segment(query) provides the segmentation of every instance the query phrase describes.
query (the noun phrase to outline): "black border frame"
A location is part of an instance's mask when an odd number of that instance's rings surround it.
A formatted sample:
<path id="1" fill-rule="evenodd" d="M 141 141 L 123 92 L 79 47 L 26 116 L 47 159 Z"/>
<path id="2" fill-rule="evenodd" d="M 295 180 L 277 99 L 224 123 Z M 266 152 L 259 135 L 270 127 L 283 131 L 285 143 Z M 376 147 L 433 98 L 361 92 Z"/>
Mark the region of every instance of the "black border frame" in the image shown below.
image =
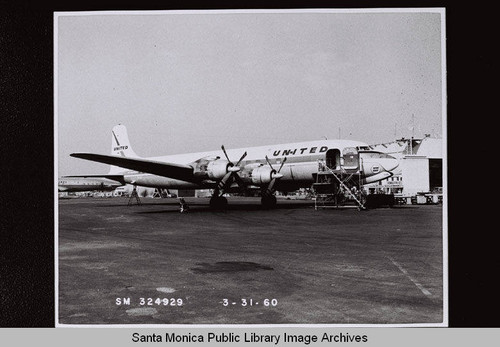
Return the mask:
<path id="1" fill-rule="evenodd" d="M 0 0 L 0 128 L 2 193 L 0 197 L 0 217 L 2 233 L 0 256 L 0 298 L 1 302 L 0 327 L 51 327 L 55 326 L 54 269 L 54 204 L 53 183 L 54 173 L 53 139 L 53 11 L 125 10 L 211 9 L 322 8 L 444 7 L 446 11 L 448 123 L 448 182 L 449 298 L 449 327 L 500 327 L 500 315 L 496 313 L 495 280 L 500 263 L 495 256 L 495 243 L 490 239 L 496 229 L 478 221 L 486 216 L 473 210 L 466 202 L 469 196 L 462 194 L 465 184 L 477 188 L 471 181 L 471 169 L 464 168 L 462 158 L 475 155 L 477 147 L 467 145 L 464 138 L 471 142 L 470 133 L 485 134 L 489 121 L 474 118 L 492 114 L 491 101 L 495 100 L 494 87 L 487 87 L 483 81 L 493 74 L 493 57 L 487 54 L 487 49 L 496 45 L 487 36 L 495 31 L 494 9 L 474 4 L 472 8 L 432 1 L 316 1 L 264 2 L 248 2 L 237 6 L 224 1 L 204 3 L 185 1 L 141 1 L 140 5 L 113 1 L 64 3 L 27 1 L 13 4 Z"/>

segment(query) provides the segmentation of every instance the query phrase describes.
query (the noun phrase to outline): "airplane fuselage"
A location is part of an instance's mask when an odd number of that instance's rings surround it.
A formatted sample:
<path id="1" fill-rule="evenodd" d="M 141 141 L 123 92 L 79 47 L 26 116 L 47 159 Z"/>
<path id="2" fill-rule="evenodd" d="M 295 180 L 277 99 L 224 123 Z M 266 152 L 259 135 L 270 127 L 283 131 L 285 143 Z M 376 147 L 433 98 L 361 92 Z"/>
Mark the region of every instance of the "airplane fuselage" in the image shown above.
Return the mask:
<path id="1" fill-rule="evenodd" d="M 358 141 L 344 140 L 322 140 L 313 141 L 234 149 L 227 150 L 228 157 L 235 162 L 243 153 L 248 152 L 245 158 L 238 166 L 242 169 L 237 173 L 247 185 L 257 187 L 265 185 L 266 173 L 268 169 L 267 157 L 270 163 L 275 167 L 279 167 L 286 157 L 286 162 L 279 173 L 283 175 L 276 183 L 276 189 L 283 191 L 292 191 L 302 187 L 310 187 L 315 180 L 315 175 L 318 171 L 318 163 L 333 158 L 334 164 L 337 168 L 344 164 L 346 152 L 351 149 L 368 148 L 366 144 Z M 193 167 L 194 173 L 198 180 L 186 181 L 129 170 L 123 173 L 127 183 L 150 187 L 177 189 L 203 189 L 216 187 L 216 180 L 210 179 L 210 175 L 204 175 L 207 171 L 207 164 L 211 163 L 224 162 L 225 157 L 222 150 L 144 158 L 149 160 L 189 165 Z M 395 159 L 390 157 L 372 159 L 374 158 L 362 158 L 363 153 L 359 153 L 361 160 L 358 161 L 358 169 L 361 164 L 361 171 L 365 180 L 377 175 L 382 179 L 391 176 L 390 171 L 396 166 Z M 373 166 L 379 166 L 379 170 L 373 170 Z"/>

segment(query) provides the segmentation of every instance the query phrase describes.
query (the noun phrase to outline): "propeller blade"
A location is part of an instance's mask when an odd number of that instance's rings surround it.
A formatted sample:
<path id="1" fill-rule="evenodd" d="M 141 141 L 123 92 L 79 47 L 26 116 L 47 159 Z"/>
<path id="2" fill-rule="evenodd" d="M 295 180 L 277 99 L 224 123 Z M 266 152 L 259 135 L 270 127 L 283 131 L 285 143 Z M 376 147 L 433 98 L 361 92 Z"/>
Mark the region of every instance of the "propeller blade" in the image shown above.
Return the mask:
<path id="1" fill-rule="evenodd" d="M 267 185 L 266 191 L 269 195 L 273 194 L 273 187 L 276 181 L 276 179 L 272 179 L 268 186 Z"/>
<path id="2" fill-rule="evenodd" d="M 222 144 L 221 148 L 225 156 L 229 163 L 230 162 L 231 164 L 231 161 L 228 156 L 224 146 Z"/>
<path id="3" fill-rule="evenodd" d="M 271 169 L 275 170 L 274 169 L 269 160 L 266 154 L 265 158 L 268 164 L 271 168 Z"/>
<path id="4" fill-rule="evenodd" d="M 287 157 L 285 157 L 282 162 L 280 166 L 280 167 L 277 172 L 279 173 L 281 170 L 283 166 L 287 159 Z"/>
<path id="5" fill-rule="evenodd" d="M 245 185 L 243 181 L 239 175 L 236 174 L 234 175 L 233 176 L 235 180 L 235 181 L 240 189 L 240 191 L 243 191 L 245 187 Z"/>
<path id="6" fill-rule="evenodd" d="M 232 183 L 233 173 L 231 172 L 229 172 L 219 181 L 218 186 L 219 191 L 223 191 Z"/>
<path id="7" fill-rule="evenodd" d="M 245 152 L 241 157 L 237 163 L 236 166 L 240 166 L 239 165 L 243 159 L 247 156 L 247 152 Z"/>
<path id="8" fill-rule="evenodd" d="M 281 170 L 285 163 L 287 159 L 287 157 L 285 157 L 281 163 L 281 164 L 278 171 L 276 172 L 273 168 L 269 161 L 269 160 L 266 155 L 266 160 L 271 167 L 274 171 L 275 172 L 271 174 L 271 180 L 266 189 L 267 194 L 273 194 L 273 188 L 277 180 L 283 177 L 284 175 L 280 173 Z"/>
<path id="9" fill-rule="evenodd" d="M 235 181 L 242 190 L 246 185 L 237 173 L 242 169 L 238 166 L 247 155 L 247 152 L 244 152 L 243 154 L 235 165 L 233 164 L 228 155 L 224 146 L 222 144 L 221 148 L 226 158 L 230 165 L 227 170 L 227 174 L 219 181 L 218 188 L 219 191 L 224 191 L 228 187 Z"/>

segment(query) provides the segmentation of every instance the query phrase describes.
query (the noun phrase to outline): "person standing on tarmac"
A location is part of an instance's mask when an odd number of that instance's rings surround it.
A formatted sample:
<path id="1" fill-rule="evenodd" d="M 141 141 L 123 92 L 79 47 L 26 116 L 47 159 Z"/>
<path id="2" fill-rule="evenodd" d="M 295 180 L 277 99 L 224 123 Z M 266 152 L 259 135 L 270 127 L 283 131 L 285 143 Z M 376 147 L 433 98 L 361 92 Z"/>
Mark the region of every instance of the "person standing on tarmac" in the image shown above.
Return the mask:
<path id="1" fill-rule="evenodd" d="M 189 208 L 188 204 L 185 202 L 184 198 L 181 197 L 180 200 L 180 212 L 183 213 L 188 212 Z"/>

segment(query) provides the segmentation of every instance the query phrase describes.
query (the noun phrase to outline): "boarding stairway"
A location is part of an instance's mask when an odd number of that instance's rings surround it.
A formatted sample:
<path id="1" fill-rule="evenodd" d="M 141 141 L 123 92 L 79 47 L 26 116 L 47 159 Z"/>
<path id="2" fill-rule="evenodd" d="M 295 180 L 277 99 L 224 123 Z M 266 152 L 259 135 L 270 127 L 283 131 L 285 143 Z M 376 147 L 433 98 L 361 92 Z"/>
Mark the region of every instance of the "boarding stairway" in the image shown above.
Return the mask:
<path id="1" fill-rule="evenodd" d="M 341 205 L 344 205 L 346 198 L 350 198 L 355 204 L 359 210 L 365 210 L 363 195 L 360 182 L 361 175 L 359 170 L 346 170 L 343 166 L 339 166 L 339 169 L 333 169 L 327 166 L 324 162 L 318 161 L 318 171 L 316 175 L 316 182 L 312 185 L 312 189 L 315 199 L 315 210 L 322 208 L 337 208 Z"/>

